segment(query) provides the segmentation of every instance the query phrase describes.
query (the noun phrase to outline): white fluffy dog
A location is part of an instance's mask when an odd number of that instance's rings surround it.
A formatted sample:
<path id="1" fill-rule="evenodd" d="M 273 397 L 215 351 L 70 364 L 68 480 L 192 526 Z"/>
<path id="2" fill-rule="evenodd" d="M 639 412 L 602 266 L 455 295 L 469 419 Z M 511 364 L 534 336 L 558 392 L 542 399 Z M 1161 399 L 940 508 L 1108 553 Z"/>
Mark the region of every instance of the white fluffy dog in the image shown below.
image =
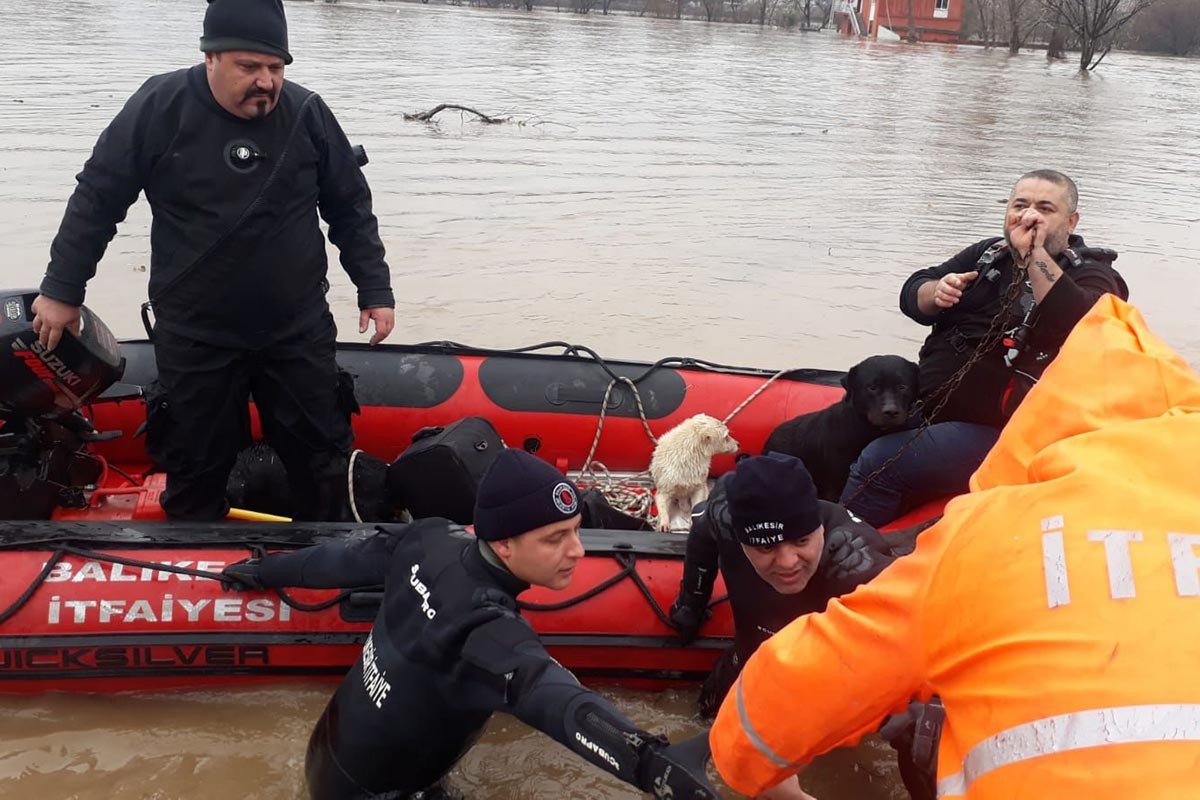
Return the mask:
<path id="1" fill-rule="evenodd" d="M 711 416 L 698 414 L 682 422 L 660 437 L 651 460 L 649 469 L 656 488 L 656 503 L 658 510 L 657 528 L 661 531 L 676 529 L 689 530 L 691 509 L 708 497 L 708 477 L 712 457 L 717 454 L 737 452 L 738 444 L 730 435 L 726 425 Z"/>

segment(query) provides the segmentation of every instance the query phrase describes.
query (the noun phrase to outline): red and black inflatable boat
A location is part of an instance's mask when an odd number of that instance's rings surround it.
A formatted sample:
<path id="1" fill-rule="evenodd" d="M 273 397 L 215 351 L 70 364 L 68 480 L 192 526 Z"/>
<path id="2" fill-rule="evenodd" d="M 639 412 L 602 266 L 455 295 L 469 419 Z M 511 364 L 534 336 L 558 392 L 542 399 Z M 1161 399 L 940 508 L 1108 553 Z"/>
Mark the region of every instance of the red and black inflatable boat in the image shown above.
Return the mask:
<path id="1" fill-rule="evenodd" d="M 143 390 L 156 377 L 152 346 L 145 341 L 114 342 L 100 321 L 86 314 L 83 335 L 46 354 L 28 335 L 30 293 L 0 297 L 0 640 L 0 693 L 64 690 L 103 691 L 193 686 L 342 675 L 358 653 L 379 602 L 378 587 L 342 591 L 226 592 L 209 575 L 259 549 L 296 548 L 333 537 L 369 534 L 368 524 L 228 522 L 204 525 L 166 522 L 158 501 L 165 477 L 153 471 L 138 433 L 146 412 Z M 556 343 L 520 351 L 491 351 L 444 342 L 412 346 L 339 345 L 339 363 L 354 376 L 361 414 L 355 418 L 356 446 L 389 462 L 405 449 L 416 430 L 476 415 L 488 418 L 509 446 L 522 447 L 569 473 L 580 469 L 604 421 L 594 457 L 617 477 L 645 470 L 653 450 L 642 420 L 657 436 L 697 412 L 724 418 L 776 374 L 679 358 L 648 364 L 604 360 L 586 348 Z M 702 679 L 733 632 L 728 605 L 718 600 L 698 642 L 681 648 L 664 616 L 678 588 L 686 537 L 640 531 L 587 530 L 583 535 L 588 554 L 568 591 L 533 590 L 524 595 L 528 617 L 556 657 L 584 680 L 653 688 Z M 773 427 L 791 417 L 826 406 L 841 396 L 840 372 L 800 370 L 780 376 L 731 420 L 730 429 L 745 453 L 757 453 Z M 715 475 L 732 468 L 735 457 L 723 455 L 712 464 Z"/>

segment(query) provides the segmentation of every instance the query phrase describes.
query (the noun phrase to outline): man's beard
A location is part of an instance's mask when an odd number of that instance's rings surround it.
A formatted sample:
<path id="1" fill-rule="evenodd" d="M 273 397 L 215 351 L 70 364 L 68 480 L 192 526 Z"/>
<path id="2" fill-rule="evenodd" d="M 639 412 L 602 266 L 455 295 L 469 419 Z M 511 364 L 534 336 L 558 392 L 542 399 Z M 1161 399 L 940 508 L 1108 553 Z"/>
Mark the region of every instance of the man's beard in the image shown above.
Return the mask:
<path id="1" fill-rule="evenodd" d="M 252 90 L 245 95 L 243 102 L 254 102 L 254 118 L 259 119 L 263 118 L 270 112 L 275 96 L 275 92 L 264 92 L 256 90 Z"/>

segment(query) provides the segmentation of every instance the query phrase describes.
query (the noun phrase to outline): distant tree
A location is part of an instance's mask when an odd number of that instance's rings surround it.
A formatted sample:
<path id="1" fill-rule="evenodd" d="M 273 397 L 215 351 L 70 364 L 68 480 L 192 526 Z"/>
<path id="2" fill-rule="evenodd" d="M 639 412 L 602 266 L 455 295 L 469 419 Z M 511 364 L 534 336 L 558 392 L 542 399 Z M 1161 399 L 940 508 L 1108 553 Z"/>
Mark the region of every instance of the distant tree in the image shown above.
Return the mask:
<path id="1" fill-rule="evenodd" d="M 1200 0 L 1160 0 L 1137 19 L 1130 32 L 1129 45 L 1142 50 L 1180 56 L 1200 54 Z"/>
<path id="2" fill-rule="evenodd" d="M 821 16 L 821 22 L 819 27 L 822 29 L 826 28 L 830 23 L 834 4 L 834 0 L 816 0 L 816 4 Z"/>
<path id="3" fill-rule="evenodd" d="M 1000 0 L 977 0 L 976 7 L 978 12 L 981 37 L 985 43 L 985 47 L 990 49 L 994 44 L 997 38 L 999 22 L 998 17 L 1000 10 Z"/>
<path id="4" fill-rule="evenodd" d="M 720 20 L 724 4 L 724 0 L 701 0 L 701 4 L 704 10 L 706 21 L 711 22 Z"/>
<path id="5" fill-rule="evenodd" d="M 1066 37 L 1061 28 L 1057 23 L 1052 27 L 1047 46 L 1047 59 L 1065 59 Z"/>
<path id="6" fill-rule="evenodd" d="M 1103 60 L 1115 44 L 1117 35 L 1133 18 L 1152 4 L 1155 0 L 1041 0 L 1047 10 L 1061 20 L 1063 26 L 1073 34 L 1080 47 L 1080 71 L 1093 71 Z"/>
<path id="7" fill-rule="evenodd" d="M 1028 38 L 1038 24 L 1042 21 L 1043 9 L 1036 3 L 1029 0 L 1007 0 L 1007 6 L 1009 29 L 1009 54 L 1014 55 L 1018 54 Z"/>

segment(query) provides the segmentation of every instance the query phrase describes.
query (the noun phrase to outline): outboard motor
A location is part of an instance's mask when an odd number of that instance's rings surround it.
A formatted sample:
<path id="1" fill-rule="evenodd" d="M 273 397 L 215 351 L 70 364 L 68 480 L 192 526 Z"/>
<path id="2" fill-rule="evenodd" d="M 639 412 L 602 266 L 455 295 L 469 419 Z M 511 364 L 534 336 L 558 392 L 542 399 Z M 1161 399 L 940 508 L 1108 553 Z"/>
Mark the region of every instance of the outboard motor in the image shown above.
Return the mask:
<path id="1" fill-rule="evenodd" d="M 81 330 L 78 337 L 66 331 L 57 347 L 48 353 L 33 331 L 31 304 L 37 296 L 37 291 L 0 292 L 0 519 L 47 519 L 56 506 L 84 506 L 83 487 L 98 479 L 102 462 L 88 453 L 85 444 L 105 437 L 77 410 L 121 378 L 125 364 L 113 334 L 86 306 L 81 308 Z"/>

